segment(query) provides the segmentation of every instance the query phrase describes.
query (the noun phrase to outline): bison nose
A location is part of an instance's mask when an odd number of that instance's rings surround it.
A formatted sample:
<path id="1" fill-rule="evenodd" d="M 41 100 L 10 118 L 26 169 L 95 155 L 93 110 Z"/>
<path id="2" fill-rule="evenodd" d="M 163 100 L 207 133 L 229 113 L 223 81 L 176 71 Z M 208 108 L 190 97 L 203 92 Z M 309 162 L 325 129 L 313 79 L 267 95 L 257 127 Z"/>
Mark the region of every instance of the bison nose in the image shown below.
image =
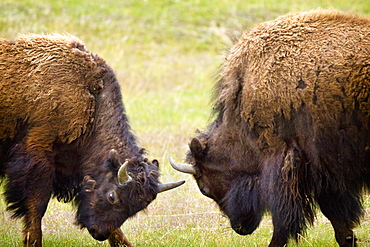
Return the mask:
<path id="1" fill-rule="evenodd" d="M 242 226 L 242 224 L 236 224 L 234 225 L 233 223 L 232 228 L 233 230 L 240 235 L 247 235 L 251 234 L 254 230 L 250 230 L 245 228 L 245 227 Z"/>
<path id="2" fill-rule="evenodd" d="M 106 231 L 107 232 L 102 232 L 95 228 L 92 228 L 88 229 L 88 230 L 91 236 L 95 239 L 99 241 L 104 241 L 104 240 L 108 239 L 109 235 L 110 237 L 110 232 Z"/>

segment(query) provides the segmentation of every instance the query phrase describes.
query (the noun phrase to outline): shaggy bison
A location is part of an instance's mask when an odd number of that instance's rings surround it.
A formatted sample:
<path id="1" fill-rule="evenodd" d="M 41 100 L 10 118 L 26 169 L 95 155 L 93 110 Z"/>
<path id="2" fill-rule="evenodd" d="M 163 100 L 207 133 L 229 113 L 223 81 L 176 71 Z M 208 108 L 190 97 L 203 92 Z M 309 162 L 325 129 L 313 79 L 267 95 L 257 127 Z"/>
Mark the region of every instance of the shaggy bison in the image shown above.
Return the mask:
<path id="1" fill-rule="evenodd" d="M 332 10 L 318 10 L 302 13 L 290 14 L 262 24 L 244 34 L 232 48 L 226 59 L 219 82 L 216 87 L 214 112 L 215 119 L 206 130 L 191 140 L 185 165 L 170 161 L 176 169 L 194 175 L 201 192 L 216 201 L 220 208 L 229 218 L 233 229 L 240 234 L 251 234 L 258 226 L 265 211 L 271 212 L 274 229 L 270 247 L 285 246 L 290 238 L 297 239 L 314 220 L 316 205 L 320 208 L 324 215 L 331 221 L 337 242 L 341 246 L 356 246 L 356 239 L 352 229 L 359 224 L 363 211 L 361 202 L 362 192 L 370 187 L 370 20 Z"/>
<path id="2" fill-rule="evenodd" d="M 58 35 L 21 35 L 16 42 L 0 39 L 0 176 L 6 179 L 5 188 L 5 196 L 9 211 L 13 211 L 15 217 L 23 217 L 24 226 L 23 233 L 25 246 L 42 246 L 41 221 L 51 196 L 65 202 L 74 201 L 78 207 L 77 214 L 77 222 L 82 228 L 86 227 L 92 236 L 99 241 L 108 239 L 112 246 L 124 245 L 132 246 L 119 228 L 125 220 L 146 207 L 156 197 L 157 193 L 177 186 L 183 183 L 163 184 L 158 182 L 159 173 L 157 160 L 148 161 L 142 148 L 138 147 L 136 137 L 132 134 L 121 98 L 120 88 L 114 73 L 102 58 L 87 51 L 81 41 L 74 37 Z"/>

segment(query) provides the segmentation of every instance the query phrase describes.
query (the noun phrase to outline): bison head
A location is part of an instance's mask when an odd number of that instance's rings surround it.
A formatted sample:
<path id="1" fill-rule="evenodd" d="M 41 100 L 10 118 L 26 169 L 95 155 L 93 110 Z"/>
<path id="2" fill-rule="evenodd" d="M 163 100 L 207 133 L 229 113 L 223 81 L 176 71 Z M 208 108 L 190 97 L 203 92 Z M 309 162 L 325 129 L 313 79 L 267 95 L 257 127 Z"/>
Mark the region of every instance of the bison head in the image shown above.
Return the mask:
<path id="1" fill-rule="evenodd" d="M 184 183 L 183 181 L 173 183 L 163 184 L 159 183 L 158 161 L 154 159 L 151 163 L 146 159 L 140 161 L 137 159 L 129 159 L 121 165 L 117 152 L 112 150 L 105 162 L 104 171 L 92 172 L 92 175 L 85 176 L 78 199 L 79 203 L 77 214 L 77 222 L 82 228 L 86 227 L 93 238 L 102 241 L 107 239 L 113 231 L 121 226 L 125 220 L 148 206 L 150 202 L 156 198 L 157 193 L 174 188 Z"/>
<path id="2" fill-rule="evenodd" d="M 187 164 L 176 163 L 170 156 L 170 162 L 174 169 L 186 173 L 193 174 L 194 177 L 202 194 L 213 199 L 219 205 L 221 210 L 229 217 L 232 228 L 238 233 L 243 235 L 252 233 L 258 226 L 261 220 L 264 211 L 259 194 L 259 182 L 257 168 L 255 165 L 243 166 L 247 161 L 245 156 L 253 157 L 253 154 L 242 149 L 240 144 L 232 143 L 227 143 L 213 140 L 212 136 L 201 135 L 199 138 L 193 138 L 189 146 L 190 150 L 186 159 Z"/>

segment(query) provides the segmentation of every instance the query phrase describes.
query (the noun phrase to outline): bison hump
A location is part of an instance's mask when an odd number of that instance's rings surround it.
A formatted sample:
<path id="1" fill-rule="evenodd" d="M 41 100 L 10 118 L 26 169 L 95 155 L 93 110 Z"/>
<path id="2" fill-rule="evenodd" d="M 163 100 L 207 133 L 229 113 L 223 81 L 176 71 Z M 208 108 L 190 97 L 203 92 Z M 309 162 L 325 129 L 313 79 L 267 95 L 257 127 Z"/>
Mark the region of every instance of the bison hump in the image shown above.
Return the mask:
<path id="1" fill-rule="evenodd" d="M 87 51 L 83 43 L 75 37 L 66 35 L 44 35 L 28 34 L 19 36 L 16 42 L 0 41 L 0 70 L 2 75 L 0 83 L 0 116 L 6 116 L 0 123 L 0 138 L 13 138 L 15 130 L 15 123 L 20 120 L 27 122 L 30 127 L 30 142 L 45 142 L 57 139 L 64 142 L 71 142 L 81 135 L 86 129 L 93 116 L 95 105 L 95 95 L 103 86 L 102 77 L 105 67 L 105 61 L 97 56 Z M 42 129 L 45 133 L 37 135 Z M 36 133 L 31 133 L 34 128 Z"/>
<path id="2" fill-rule="evenodd" d="M 220 90 L 218 96 L 218 104 L 224 105 L 226 116 L 238 115 L 253 127 L 257 127 L 269 136 L 273 136 L 273 132 L 276 116 L 292 119 L 292 112 L 299 111 L 303 107 L 310 113 L 314 122 L 335 125 L 339 123 L 344 112 L 351 112 L 358 111 L 366 117 L 370 114 L 369 84 L 370 64 L 370 20 L 331 10 L 317 10 L 309 12 L 287 15 L 272 21 L 263 23 L 243 35 L 230 51 L 223 69 Z"/>

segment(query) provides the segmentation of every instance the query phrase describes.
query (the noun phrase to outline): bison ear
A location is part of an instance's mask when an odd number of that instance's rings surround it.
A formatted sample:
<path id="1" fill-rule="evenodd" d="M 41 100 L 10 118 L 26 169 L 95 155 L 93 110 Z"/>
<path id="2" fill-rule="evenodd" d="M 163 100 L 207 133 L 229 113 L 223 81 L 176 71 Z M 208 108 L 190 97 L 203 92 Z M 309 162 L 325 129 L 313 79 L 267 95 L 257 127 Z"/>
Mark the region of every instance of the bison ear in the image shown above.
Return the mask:
<path id="1" fill-rule="evenodd" d="M 159 164 L 158 160 L 154 159 L 152 162 L 152 164 L 158 168 L 159 168 Z"/>
<path id="2" fill-rule="evenodd" d="M 192 154 L 195 159 L 200 159 L 204 157 L 205 155 L 205 153 L 206 145 L 201 142 L 198 138 L 193 138 L 190 143 L 189 146 Z"/>
<path id="3" fill-rule="evenodd" d="M 85 189 L 86 192 L 91 192 L 95 189 L 96 185 L 96 181 L 91 178 L 91 177 L 87 175 L 86 177 L 85 175 L 83 182 Z"/>

